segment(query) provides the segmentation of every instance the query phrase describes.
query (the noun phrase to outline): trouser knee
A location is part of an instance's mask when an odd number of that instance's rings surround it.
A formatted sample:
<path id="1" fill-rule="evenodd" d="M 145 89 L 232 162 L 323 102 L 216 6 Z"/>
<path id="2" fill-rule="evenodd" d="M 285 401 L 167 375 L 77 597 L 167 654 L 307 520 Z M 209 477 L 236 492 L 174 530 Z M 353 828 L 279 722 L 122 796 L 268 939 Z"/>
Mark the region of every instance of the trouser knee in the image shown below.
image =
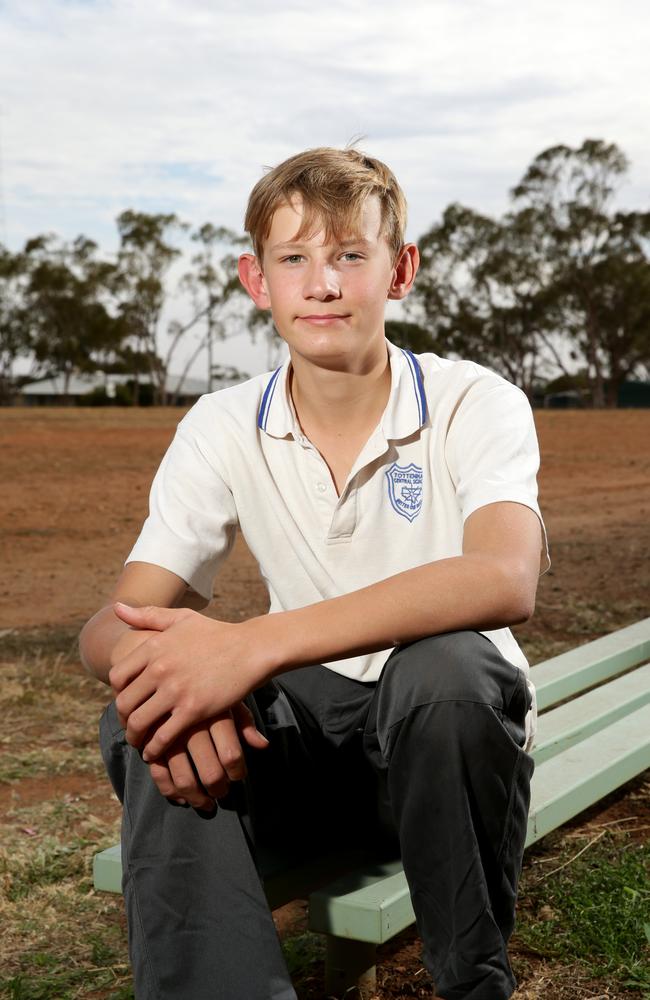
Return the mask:
<path id="1" fill-rule="evenodd" d="M 399 648 L 387 661 L 378 684 L 372 709 L 370 728 L 374 729 L 383 754 L 389 755 L 391 745 L 406 719 L 413 714 L 413 724 L 409 728 L 414 737 L 426 725 L 427 713 L 421 710 L 427 706 L 448 706 L 448 711 L 437 713 L 435 739 L 448 741 L 454 730 L 465 742 L 480 737 L 481 727 L 467 725 L 472 706 L 488 706 L 499 719 L 519 746 L 524 742 L 524 719 L 531 702 L 524 673 L 505 659 L 493 643 L 479 632 L 459 631 L 426 638 Z M 452 705 L 460 706 L 457 712 L 452 711 Z M 443 735 L 441 727 L 447 730 Z"/>

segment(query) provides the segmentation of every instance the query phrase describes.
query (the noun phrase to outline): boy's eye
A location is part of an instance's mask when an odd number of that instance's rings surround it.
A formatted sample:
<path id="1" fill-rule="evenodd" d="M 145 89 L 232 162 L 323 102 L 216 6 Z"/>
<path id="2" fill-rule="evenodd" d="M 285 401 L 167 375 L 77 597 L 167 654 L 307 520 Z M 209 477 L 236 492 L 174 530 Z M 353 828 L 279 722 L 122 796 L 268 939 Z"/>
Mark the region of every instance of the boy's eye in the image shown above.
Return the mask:
<path id="1" fill-rule="evenodd" d="M 282 258 L 283 262 L 291 263 L 292 264 L 300 262 L 302 259 L 302 255 L 297 254 L 293 254 L 286 257 Z"/>
<path id="2" fill-rule="evenodd" d="M 354 262 L 363 259 L 359 253 L 352 251 L 343 254 L 343 258 L 348 261 Z"/>

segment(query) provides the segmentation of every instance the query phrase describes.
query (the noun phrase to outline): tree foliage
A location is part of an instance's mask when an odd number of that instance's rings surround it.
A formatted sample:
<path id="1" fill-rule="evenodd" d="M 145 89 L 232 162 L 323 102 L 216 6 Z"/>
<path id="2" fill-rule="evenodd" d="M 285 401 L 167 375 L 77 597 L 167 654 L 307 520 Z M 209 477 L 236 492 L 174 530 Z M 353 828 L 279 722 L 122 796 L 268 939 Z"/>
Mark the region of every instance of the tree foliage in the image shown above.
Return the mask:
<path id="1" fill-rule="evenodd" d="M 247 241 L 226 227 L 216 227 L 206 222 L 192 234 L 192 240 L 198 247 L 191 260 L 192 269 L 185 274 L 181 283 L 182 287 L 190 293 L 194 306 L 193 317 L 185 325 L 175 322 L 170 325 L 172 340 L 170 351 L 174 349 L 179 339 L 199 323 L 203 321 L 203 332 L 194 351 L 189 355 L 177 391 L 182 387 L 182 381 L 198 355 L 205 349 L 207 360 L 207 384 L 208 392 L 212 391 L 213 381 L 218 373 L 214 360 L 213 348 L 216 340 L 223 340 L 227 335 L 227 320 L 226 307 L 232 299 L 242 292 L 237 273 L 237 257 L 234 250 L 245 245 Z"/>
<path id="2" fill-rule="evenodd" d="M 538 155 L 512 193 L 516 202 L 525 204 L 544 236 L 543 261 L 548 273 L 548 306 L 568 336 L 579 360 L 586 364 L 594 406 L 615 405 L 621 381 L 646 368 L 650 360 L 650 308 L 647 247 L 650 236 L 650 212 L 612 211 L 612 199 L 629 163 L 617 146 L 598 140 L 586 140 L 577 150 L 564 145 L 552 147 Z"/>
<path id="3" fill-rule="evenodd" d="M 22 254 L 26 265 L 27 281 L 24 289 L 25 325 L 30 347 L 42 373 L 50 376 L 63 375 L 63 392 L 66 396 L 70 377 L 75 371 L 86 372 L 96 370 L 101 359 L 115 358 L 124 335 L 124 329 L 120 319 L 111 313 L 108 306 L 116 268 L 97 257 L 97 244 L 81 236 L 71 244 L 59 243 L 51 234 L 28 241 Z"/>
<path id="4" fill-rule="evenodd" d="M 403 319 L 387 321 L 386 333 L 398 346 L 470 358 L 496 370 L 531 394 L 559 375 L 583 383 L 594 406 L 615 405 L 622 381 L 650 373 L 650 212 L 613 210 L 613 199 L 629 165 L 618 146 L 590 138 L 576 148 L 558 144 L 539 153 L 512 191 L 511 209 L 498 219 L 453 203 L 420 240 L 422 266 Z M 205 352 L 209 384 L 223 373 L 215 363 L 214 344 L 243 327 L 266 340 L 269 367 L 276 366 L 281 343 L 269 314 L 250 308 L 236 277 L 237 254 L 245 240 L 228 229 L 206 222 L 188 235 L 189 226 L 173 213 L 149 213 L 130 209 L 118 215 L 119 250 L 113 259 L 102 256 L 96 243 L 82 235 L 67 244 L 51 235 L 38 235 L 16 254 L 0 246 L 0 400 L 6 401 L 17 387 L 16 364 L 28 357 L 31 377 L 62 375 L 64 392 L 73 372 L 107 371 L 133 374 L 136 386 L 145 381 L 152 386 L 156 403 L 168 402 L 168 373 L 180 343 L 189 346 L 176 388 L 176 396 L 196 359 Z M 184 319 L 178 318 L 177 291 L 183 295 Z"/>
<path id="5" fill-rule="evenodd" d="M 14 375 L 15 365 L 19 358 L 30 356 L 31 345 L 29 334 L 28 314 L 25 297 L 25 291 L 27 280 L 27 263 L 23 253 L 12 253 L 6 248 L 0 245 L 0 403 L 9 401 L 16 387 L 16 379 Z"/>
<path id="6" fill-rule="evenodd" d="M 611 211 L 611 201 L 628 162 L 616 145 L 588 139 L 577 149 L 559 145 L 540 152 L 512 192 L 513 208 L 500 219 L 493 219 L 458 204 L 450 205 L 439 222 L 421 240 L 422 265 L 409 310 L 410 317 L 429 330 L 433 339 L 444 344 L 445 352 L 471 358 L 497 370 L 531 394 L 536 386 L 558 371 L 568 374 L 571 367 L 586 370 L 593 405 L 615 405 L 621 381 L 646 371 L 650 360 L 650 309 L 647 248 L 650 235 L 650 213 Z"/>
<path id="7" fill-rule="evenodd" d="M 171 267 L 182 251 L 170 241 L 188 227 L 173 213 L 152 214 L 128 209 L 118 216 L 117 225 L 120 238 L 115 286 L 119 314 L 126 328 L 128 337 L 135 350 L 146 359 L 149 377 L 155 389 L 156 402 L 165 402 L 167 369 L 161 358 L 161 318 L 169 288 L 168 277 Z"/>

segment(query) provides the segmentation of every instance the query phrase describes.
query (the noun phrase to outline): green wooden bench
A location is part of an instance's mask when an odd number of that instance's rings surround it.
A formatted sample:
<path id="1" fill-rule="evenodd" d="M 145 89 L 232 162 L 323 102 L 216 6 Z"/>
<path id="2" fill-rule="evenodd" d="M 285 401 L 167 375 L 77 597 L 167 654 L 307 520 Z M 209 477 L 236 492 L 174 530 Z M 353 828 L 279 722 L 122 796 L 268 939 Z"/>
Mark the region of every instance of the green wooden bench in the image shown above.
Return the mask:
<path id="1" fill-rule="evenodd" d="M 532 784 L 526 847 L 650 767 L 650 617 L 635 624 L 536 665 L 532 673 L 537 691 L 539 718 L 537 740 L 532 754 L 537 764 Z M 324 872 L 320 864 L 265 880 L 265 889 L 272 908 L 297 897 L 309 896 L 309 929 L 327 935 L 326 992 L 339 997 L 356 984 L 362 994 L 374 990 L 376 945 L 384 943 L 415 921 L 402 865 L 397 861 L 367 865 L 323 885 Z M 121 892 L 121 869 L 119 845 L 100 852 L 94 859 L 94 885 L 97 890 Z M 322 886 L 308 894 L 303 886 Z"/>

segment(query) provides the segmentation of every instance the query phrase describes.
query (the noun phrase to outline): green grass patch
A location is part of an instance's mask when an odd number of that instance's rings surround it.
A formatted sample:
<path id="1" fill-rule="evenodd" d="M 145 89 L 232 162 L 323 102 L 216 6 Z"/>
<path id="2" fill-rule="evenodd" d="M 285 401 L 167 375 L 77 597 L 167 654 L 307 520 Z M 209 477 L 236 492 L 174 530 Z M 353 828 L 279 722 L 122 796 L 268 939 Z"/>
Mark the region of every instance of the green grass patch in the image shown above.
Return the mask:
<path id="1" fill-rule="evenodd" d="M 13 864 L 5 857 L 2 862 L 5 899 L 12 903 L 29 895 L 37 888 L 49 885 L 58 885 L 67 879 L 88 879 L 88 872 L 83 848 L 87 846 L 85 842 L 77 841 L 65 844 L 48 837 L 44 842 L 33 846 L 32 850 Z"/>
<path id="2" fill-rule="evenodd" d="M 0 988 L 8 1000 L 75 1000 L 102 992 L 106 1000 L 133 1000 L 134 994 L 130 984 L 116 985 L 119 981 L 119 973 L 111 967 L 98 968 L 78 967 L 66 967 L 59 956 L 42 956 L 48 958 L 48 967 L 41 970 L 37 967 L 0 981 Z"/>
<path id="3" fill-rule="evenodd" d="M 315 964 L 325 961 L 325 940 L 323 936 L 309 932 L 304 932 L 287 938 L 282 941 L 282 949 L 289 973 L 292 978 L 299 978 L 309 974 Z"/>
<path id="4" fill-rule="evenodd" d="M 543 956 L 564 961 L 580 960 L 595 977 L 607 975 L 614 978 L 622 985 L 643 991 L 645 996 L 650 996 L 650 846 L 621 842 L 620 837 L 609 836 L 580 856 L 545 876 L 527 872 L 522 879 L 520 917 L 517 936 L 527 945 Z"/>

